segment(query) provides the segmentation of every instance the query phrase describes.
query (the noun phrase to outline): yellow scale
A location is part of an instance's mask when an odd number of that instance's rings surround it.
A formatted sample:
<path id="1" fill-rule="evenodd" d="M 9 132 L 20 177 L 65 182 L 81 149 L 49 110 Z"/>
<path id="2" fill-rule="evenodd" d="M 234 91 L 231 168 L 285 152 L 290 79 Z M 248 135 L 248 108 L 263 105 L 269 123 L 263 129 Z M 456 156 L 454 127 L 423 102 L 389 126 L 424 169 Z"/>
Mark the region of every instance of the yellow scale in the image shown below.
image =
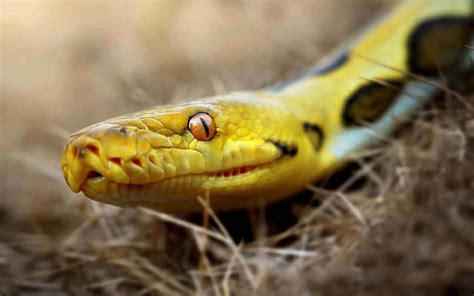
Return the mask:
<path id="1" fill-rule="evenodd" d="M 350 156 L 392 132 L 400 122 L 406 119 L 441 91 L 439 77 L 458 84 L 473 78 L 474 51 L 467 46 L 473 46 L 474 32 L 474 19 L 469 0 L 413 0 L 404 2 L 355 39 L 347 43 L 319 68 L 313 69 L 289 82 L 272 86 L 256 92 L 238 92 L 223 96 L 210 97 L 182 104 L 155 107 L 139 112 L 110 119 L 75 132 L 67 142 L 62 158 L 61 165 L 66 182 L 74 192 L 81 192 L 94 200 L 119 206 L 142 206 L 172 212 L 190 212 L 203 210 L 196 197 L 207 195 L 212 208 L 216 210 L 257 207 L 282 199 L 302 190 L 308 185 L 328 175 L 345 163 Z"/>

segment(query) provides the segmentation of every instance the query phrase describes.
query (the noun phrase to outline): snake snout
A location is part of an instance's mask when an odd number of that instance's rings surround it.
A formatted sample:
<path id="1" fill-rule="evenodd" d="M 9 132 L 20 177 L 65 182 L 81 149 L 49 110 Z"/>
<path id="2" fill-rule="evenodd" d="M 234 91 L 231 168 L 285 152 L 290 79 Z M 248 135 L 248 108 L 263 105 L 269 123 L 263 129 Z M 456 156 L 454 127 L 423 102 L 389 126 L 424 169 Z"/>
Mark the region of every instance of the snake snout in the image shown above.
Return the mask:
<path id="1" fill-rule="evenodd" d="M 101 148 L 99 143 L 92 139 L 84 136 L 77 137 L 72 137 L 67 144 L 64 150 L 61 164 L 65 179 L 69 187 L 75 192 L 81 191 L 84 184 L 89 180 L 93 180 L 97 181 L 104 178 L 108 173 L 101 158 Z"/>
<path id="2" fill-rule="evenodd" d="M 166 137 L 131 126 L 124 126 L 113 124 L 101 124 L 77 133 L 70 138 L 64 150 L 61 164 L 65 179 L 70 188 L 76 192 L 83 191 L 86 184 L 93 184 L 96 189 L 99 183 L 103 185 L 109 181 L 119 184 L 146 184 L 152 181 L 158 181 L 164 178 L 166 173 L 172 177 L 175 171 L 173 157 L 166 152 L 158 154 L 151 146 L 168 149 L 171 142 Z"/>

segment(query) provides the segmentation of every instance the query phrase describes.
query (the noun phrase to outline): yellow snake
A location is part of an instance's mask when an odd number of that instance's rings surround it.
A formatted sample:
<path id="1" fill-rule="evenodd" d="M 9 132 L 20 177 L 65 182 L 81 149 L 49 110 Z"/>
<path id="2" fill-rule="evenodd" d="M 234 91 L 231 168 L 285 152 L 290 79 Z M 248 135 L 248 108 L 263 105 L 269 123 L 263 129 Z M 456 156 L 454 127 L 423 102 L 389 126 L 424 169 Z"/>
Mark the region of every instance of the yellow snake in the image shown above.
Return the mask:
<path id="1" fill-rule="evenodd" d="M 329 174 L 342 165 L 351 154 L 373 143 L 378 137 L 389 135 L 396 127 L 398 122 L 413 113 L 438 92 L 437 82 L 464 79 L 463 73 L 472 72 L 473 51 L 469 50 L 474 34 L 474 23 L 469 0 L 410 0 L 401 4 L 339 50 L 320 67 L 311 70 L 293 80 L 257 91 L 239 92 L 192 101 L 184 104 L 161 106 L 107 120 L 75 132 L 67 142 L 62 156 L 61 165 L 66 182 L 74 192 L 82 191 L 87 196 L 98 201 L 119 206 L 141 206 L 174 212 L 190 212 L 203 210 L 196 196 L 208 196 L 210 204 L 215 210 L 256 207 L 288 197 Z"/>

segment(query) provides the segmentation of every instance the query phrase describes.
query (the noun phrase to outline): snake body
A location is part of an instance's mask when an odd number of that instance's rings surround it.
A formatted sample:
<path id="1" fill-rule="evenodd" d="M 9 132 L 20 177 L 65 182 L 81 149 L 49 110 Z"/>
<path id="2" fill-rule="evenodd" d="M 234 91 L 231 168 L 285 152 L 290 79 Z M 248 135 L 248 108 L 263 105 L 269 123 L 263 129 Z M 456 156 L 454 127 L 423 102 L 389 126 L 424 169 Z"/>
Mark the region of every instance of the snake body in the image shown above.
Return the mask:
<path id="1" fill-rule="evenodd" d="M 345 44 L 321 66 L 311 70 L 286 83 L 279 84 L 257 91 L 237 92 L 222 96 L 211 97 L 176 105 L 161 106 L 107 120 L 75 132 L 67 142 L 62 156 L 61 165 L 66 182 L 75 193 L 81 191 L 94 200 L 119 206 L 141 206 L 172 212 L 190 212 L 203 210 L 196 196 L 207 196 L 213 209 L 222 210 L 257 207 L 282 199 L 301 190 L 339 168 L 351 154 L 375 142 L 378 137 L 388 135 L 396 128 L 399 121 L 411 115 L 438 92 L 437 82 L 440 75 L 448 80 L 460 79 L 462 73 L 472 72 L 472 65 L 467 61 L 474 56 L 467 46 L 473 42 L 474 22 L 468 0 L 410 0 L 400 5 L 363 33 Z"/>

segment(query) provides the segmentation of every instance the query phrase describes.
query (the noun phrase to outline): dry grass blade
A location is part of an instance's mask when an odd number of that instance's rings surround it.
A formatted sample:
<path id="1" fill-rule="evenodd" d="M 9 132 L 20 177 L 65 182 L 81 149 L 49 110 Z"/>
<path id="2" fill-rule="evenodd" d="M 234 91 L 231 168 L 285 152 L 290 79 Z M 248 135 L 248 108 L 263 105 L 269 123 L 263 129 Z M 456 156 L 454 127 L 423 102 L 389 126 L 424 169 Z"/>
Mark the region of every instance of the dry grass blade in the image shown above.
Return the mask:
<path id="1" fill-rule="evenodd" d="M 206 236 L 202 236 L 199 234 L 193 231 L 192 234 L 196 242 L 197 248 L 198 246 L 200 256 L 199 259 L 199 268 L 200 274 L 204 275 L 210 279 L 211 287 L 214 292 L 215 296 L 221 296 L 221 294 L 214 270 L 206 253 L 207 246 L 208 244 L 208 240 Z"/>
<path id="2" fill-rule="evenodd" d="M 160 280 L 172 287 L 184 295 L 189 295 L 193 294 L 194 291 L 184 285 L 179 281 L 175 279 L 175 275 L 174 275 L 159 268 L 158 268 L 152 263 L 148 259 L 141 257 L 137 257 L 136 260 L 141 263 L 144 268 L 149 271 L 154 275 Z"/>
<path id="3" fill-rule="evenodd" d="M 234 254 L 236 254 L 239 262 L 242 266 L 252 287 L 256 289 L 258 284 L 255 280 L 255 278 L 253 274 L 245 260 L 240 253 L 240 248 L 235 244 L 227 230 L 215 213 L 213 209 L 203 199 L 198 196 L 198 200 L 203 207 L 205 212 L 206 212 L 210 215 L 214 222 L 218 225 L 219 229 L 228 240 L 229 246 Z"/>
<path id="4" fill-rule="evenodd" d="M 146 268 L 139 262 L 135 261 L 136 258 L 131 258 L 131 260 L 121 259 L 116 259 L 111 262 L 125 269 L 132 275 L 138 278 L 144 282 L 148 288 L 153 290 L 164 295 L 177 296 L 184 295 L 180 291 L 163 282 L 157 281 L 155 277 L 150 274 L 146 272 Z"/>
<path id="5" fill-rule="evenodd" d="M 88 217 L 75 229 L 63 240 L 62 244 L 63 248 L 71 245 L 74 244 L 81 234 L 88 228 L 97 222 L 103 215 L 105 211 L 104 209 L 98 210 L 100 211 L 94 213 Z"/>
<path id="6" fill-rule="evenodd" d="M 217 240 L 223 243 L 229 247 L 229 249 L 235 252 L 238 248 L 230 237 L 227 237 L 216 232 L 212 231 L 206 229 L 186 221 L 179 219 L 167 214 L 159 212 L 144 208 L 140 208 L 140 210 L 147 214 L 155 217 L 166 222 L 172 223 L 198 233 L 203 234 L 209 237 Z M 248 280 L 252 287 L 256 288 L 257 284 L 253 275 L 245 260 L 242 256 L 238 256 L 239 262 L 243 267 Z M 211 217 L 215 217 L 212 210 L 209 209 L 209 213 L 211 213 Z"/>
<path id="7" fill-rule="evenodd" d="M 217 240 L 226 244 L 230 244 L 229 240 L 230 239 L 216 232 L 212 231 L 178 218 L 174 217 L 171 215 L 146 208 L 140 208 L 138 209 L 148 215 L 155 217 L 161 220 L 166 222 L 171 223 L 198 233 L 203 234 L 209 237 Z"/>
<path id="8" fill-rule="evenodd" d="M 238 248 L 234 250 L 234 251 L 230 259 L 226 270 L 221 284 L 222 288 L 223 291 L 225 296 L 230 296 L 231 294 L 231 290 L 229 282 L 230 277 L 234 268 L 235 262 L 239 255 L 241 251 L 243 244 L 239 244 Z"/>
<path id="9" fill-rule="evenodd" d="M 287 257 L 287 256 L 298 257 L 313 257 L 317 256 L 317 253 L 313 251 L 300 250 L 294 249 L 282 249 L 272 248 L 260 247 L 258 248 L 246 248 L 245 251 L 247 253 L 260 252 L 273 255 Z"/>
<path id="10" fill-rule="evenodd" d="M 337 192 L 337 196 L 344 202 L 354 215 L 359 221 L 363 226 L 367 226 L 367 221 L 364 217 L 362 213 L 346 196 L 346 195 L 341 192 Z"/>

